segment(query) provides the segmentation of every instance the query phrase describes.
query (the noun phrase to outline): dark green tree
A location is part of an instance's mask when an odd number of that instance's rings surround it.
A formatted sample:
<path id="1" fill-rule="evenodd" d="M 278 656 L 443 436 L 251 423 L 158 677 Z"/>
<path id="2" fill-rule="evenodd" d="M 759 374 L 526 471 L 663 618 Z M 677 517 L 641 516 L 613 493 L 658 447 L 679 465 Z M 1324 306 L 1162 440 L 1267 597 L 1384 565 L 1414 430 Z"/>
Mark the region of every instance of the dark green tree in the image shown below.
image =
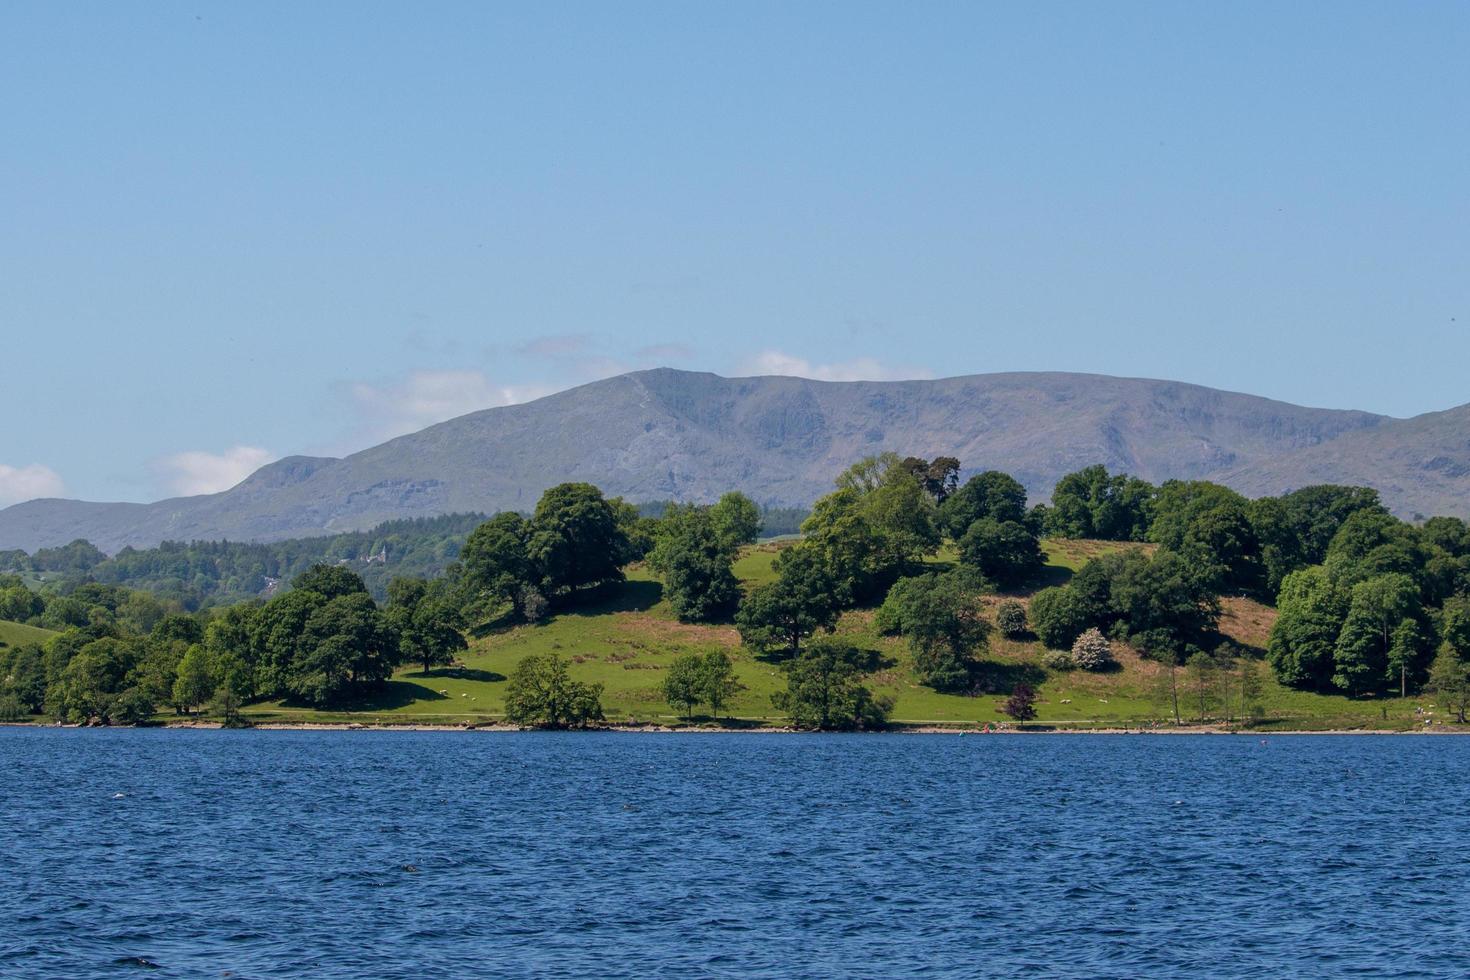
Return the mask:
<path id="1" fill-rule="evenodd" d="M 693 720 L 695 706 L 704 700 L 702 658 L 697 654 L 691 653 L 678 656 L 671 664 L 661 686 L 665 700 L 673 707 L 684 707 L 684 716 L 689 722 Z"/>
<path id="2" fill-rule="evenodd" d="M 1333 684 L 1351 695 L 1360 695 L 1383 687 L 1391 672 L 1391 656 L 1408 670 L 1412 665 L 1416 671 L 1422 655 L 1415 651 L 1395 650 L 1396 643 L 1417 642 L 1417 636 L 1399 633 L 1403 624 L 1422 614 L 1417 586 L 1407 575 L 1389 574 L 1364 580 L 1353 586 L 1348 611 L 1335 647 Z"/>
<path id="3" fill-rule="evenodd" d="M 661 523 L 654 547 L 648 557 L 648 565 L 664 579 L 666 596 L 676 616 L 686 622 L 708 621 L 728 616 L 740 602 L 741 594 L 739 584 L 732 569 L 737 547 L 721 534 L 713 519 L 711 510 L 690 506 L 671 508 Z"/>
<path id="4" fill-rule="evenodd" d="M 398 640 L 369 595 L 363 592 L 341 595 L 316 608 L 307 619 L 299 639 L 297 653 L 290 670 L 288 686 L 292 694 L 313 705 L 333 704 L 387 680 L 397 662 Z"/>
<path id="5" fill-rule="evenodd" d="M 460 560 L 465 588 L 474 595 L 485 596 L 495 602 L 511 604 L 515 618 L 526 618 L 522 600 L 525 593 L 525 586 L 540 578 L 529 556 L 530 523 L 518 513 L 503 512 L 478 526 L 471 533 L 460 552 Z"/>
<path id="6" fill-rule="evenodd" d="M 992 518 L 986 517 L 974 521 L 957 541 L 960 562 L 977 570 L 986 578 L 1004 587 L 1012 587 L 1030 580 L 1044 567 L 1045 561 L 1038 539 L 1024 524 L 1016 521 L 999 522 Z"/>
<path id="7" fill-rule="evenodd" d="M 971 688 L 978 665 L 976 654 L 988 649 L 989 624 L 980 615 L 975 595 L 962 575 L 930 575 L 901 579 L 890 592 L 877 616 L 877 623 L 883 630 L 901 633 L 908 640 L 920 682 L 941 691 L 963 691 Z"/>
<path id="8" fill-rule="evenodd" d="M 1348 612 L 1350 595 L 1335 583 L 1321 566 L 1310 566 L 1287 575 L 1277 601 L 1279 615 L 1270 635 L 1267 657 L 1278 681 L 1284 685 L 1296 688 L 1323 691 L 1331 689 L 1337 640 Z"/>
<path id="9" fill-rule="evenodd" d="M 743 643 L 763 654 L 779 651 L 791 656 L 796 655 L 805 639 L 820 630 L 832 631 L 841 613 L 834 594 L 835 587 L 821 556 L 803 544 L 783 549 L 775 563 L 777 577 L 774 582 L 757 587 L 745 598 L 736 614 L 736 624 Z"/>
<path id="10" fill-rule="evenodd" d="M 419 663 L 425 676 L 433 666 L 451 664 L 458 653 L 468 648 L 462 630 L 466 628 L 460 608 L 447 593 L 442 580 L 431 583 L 418 579 L 400 577 L 391 581 L 389 587 L 389 603 L 385 613 L 386 623 L 398 637 L 398 661 Z"/>
<path id="11" fill-rule="evenodd" d="M 745 545 L 753 544 L 757 539 L 762 527 L 762 516 L 759 508 L 750 498 L 739 492 L 725 493 L 708 511 L 716 533 L 726 548 L 734 551 Z"/>
<path id="12" fill-rule="evenodd" d="M 585 728 L 589 723 L 602 720 L 604 716 L 600 700 L 602 684 L 588 684 L 571 680 L 565 660 L 553 653 L 529 655 L 523 658 L 511 674 L 507 690 L 506 707 L 507 717 L 512 723 L 523 726 L 561 729 L 570 728 Z"/>
<path id="13" fill-rule="evenodd" d="M 367 588 L 361 577 L 344 566 L 319 563 L 296 577 L 291 584 L 293 589 L 313 592 L 328 600 L 352 594 L 367 594 Z"/>
<path id="14" fill-rule="evenodd" d="M 586 483 L 566 483 L 548 489 L 537 504 L 527 544 L 527 555 L 541 574 L 544 589 L 550 593 L 562 593 L 623 579 L 622 567 L 629 558 L 630 544 L 625 530 L 619 521 L 619 513 L 596 486 Z"/>
<path id="15" fill-rule="evenodd" d="M 732 660 L 724 651 L 714 650 L 706 653 L 700 658 L 699 687 L 704 700 L 710 704 L 712 715 L 717 719 L 729 700 L 740 688 Z"/>
<path id="16" fill-rule="evenodd" d="M 862 682 L 863 675 L 872 667 L 874 656 L 836 638 L 823 638 L 812 642 L 786 666 L 787 689 L 772 696 L 773 705 L 788 715 L 795 727 L 825 730 L 846 730 L 875 728 L 884 725 L 892 702 L 876 699 Z"/>
<path id="17" fill-rule="evenodd" d="M 939 521 L 946 532 L 953 538 L 958 538 L 977 520 L 988 519 L 1000 523 L 1008 522 L 1025 523 L 1027 495 L 1025 487 L 1008 474 L 992 470 L 973 476 L 945 500 L 939 510 Z"/>

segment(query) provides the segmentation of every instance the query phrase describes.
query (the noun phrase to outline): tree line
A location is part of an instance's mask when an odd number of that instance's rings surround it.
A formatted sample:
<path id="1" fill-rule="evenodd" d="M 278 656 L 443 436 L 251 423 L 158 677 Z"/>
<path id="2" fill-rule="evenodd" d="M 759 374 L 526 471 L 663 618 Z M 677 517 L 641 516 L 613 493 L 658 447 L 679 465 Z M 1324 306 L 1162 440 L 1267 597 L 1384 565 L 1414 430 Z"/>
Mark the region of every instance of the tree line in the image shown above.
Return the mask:
<path id="1" fill-rule="evenodd" d="M 1280 681 L 1291 686 L 1356 695 L 1470 688 L 1470 526 L 1452 517 L 1411 524 L 1391 516 L 1370 489 L 1322 486 L 1254 501 L 1207 481 L 1170 481 L 1158 486 L 1095 465 L 1063 478 L 1049 504 L 1029 506 L 1024 485 L 998 470 L 960 479 L 960 461 L 885 454 L 851 465 L 800 524 L 801 539 L 778 551 L 771 582 L 743 590 L 732 566 L 763 528 L 763 509 L 736 492 L 711 505 L 665 504 L 657 515 L 579 482 L 550 488 L 531 514 L 505 513 L 477 522 L 438 575 L 393 578 L 379 601 L 355 568 L 315 562 L 273 597 L 192 613 L 180 602 L 97 581 L 72 580 L 38 593 L 17 576 L 0 577 L 0 617 L 61 630 L 47 644 L 0 650 L 0 711 L 119 723 L 211 703 L 227 715 L 249 700 L 282 698 L 313 706 L 351 705 L 409 664 L 426 671 L 455 661 L 469 629 L 499 622 L 532 624 L 591 600 L 640 560 L 660 577 L 672 612 L 684 622 L 732 622 L 749 651 L 781 666 L 788 683 L 777 704 L 799 724 L 833 729 L 881 725 L 892 706 L 865 685 L 882 660 L 835 631 L 848 609 L 873 607 L 879 631 L 904 638 L 916 680 L 937 690 L 957 694 L 1008 693 L 1005 710 L 1021 719 L 1034 713 L 1034 678 L 1007 676 L 988 656 L 993 630 L 1013 639 L 1035 635 L 1047 648 L 1047 671 L 1115 669 L 1114 644 L 1123 643 L 1166 666 L 1176 715 L 1179 676 L 1243 677 L 1242 651 L 1220 635 L 1221 595 L 1240 594 L 1278 603 L 1280 614 L 1265 656 Z M 508 712 L 514 721 L 578 726 L 601 718 L 600 689 L 571 680 L 565 663 L 553 656 L 525 658 L 510 678 Z M 980 596 L 1045 586 L 1042 536 L 1086 536 L 1154 544 L 1100 556 L 1060 583 L 984 614 Z M 736 689 L 729 657 L 680 659 L 665 677 L 664 694 L 688 717 L 703 703 L 717 716 Z M 53 568 L 91 561 L 83 547 L 36 555 Z M 1245 699 L 1212 698 L 1245 711 Z"/>

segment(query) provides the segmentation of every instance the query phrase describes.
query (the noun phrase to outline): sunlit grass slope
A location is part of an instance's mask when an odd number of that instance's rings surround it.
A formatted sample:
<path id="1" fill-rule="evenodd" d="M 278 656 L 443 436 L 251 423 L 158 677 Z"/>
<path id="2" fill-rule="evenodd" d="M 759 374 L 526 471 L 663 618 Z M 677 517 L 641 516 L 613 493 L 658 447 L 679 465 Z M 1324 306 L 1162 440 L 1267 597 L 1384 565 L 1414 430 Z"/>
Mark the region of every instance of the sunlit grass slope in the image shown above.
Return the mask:
<path id="1" fill-rule="evenodd" d="M 28 643 L 42 643 L 56 634 L 52 631 L 19 623 L 4 620 L 0 620 L 0 643 L 12 646 L 16 646 Z"/>
<path id="2" fill-rule="evenodd" d="M 503 717 L 506 679 L 523 656 L 554 651 L 569 660 L 574 678 L 604 684 L 603 705 L 610 721 L 675 724 L 678 714 L 661 699 L 660 687 L 665 670 L 678 655 L 722 649 L 733 658 L 742 688 L 727 712 L 743 725 L 777 725 L 783 720 L 769 699 L 783 684 L 780 668 L 742 648 L 733 626 L 680 624 L 662 599 L 660 585 L 645 569 L 633 568 L 625 585 L 611 591 L 602 601 L 535 626 L 521 626 L 476 637 L 458 667 L 438 669 L 425 676 L 415 666 L 399 671 L 383 695 L 350 711 L 321 712 L 272 703 L 251 706 L 246 713 L 258 721 L 340 721 L 441 724 L 494 722 Z M 1117 648 L 1122 670 L 1105 674 L 1047 672 L 1041 665 L 1041 644 L 1005 640 L 996 633 L 987 656 L 1003 686 L 1023 679 L 1040 690 L 1037 723 L 1066 727 L 1100 727 L 1147 724 L 1164 717 L 1155 692 L 1161 667 L 1125 648 Z M 910 724 L 971 725 L 1006 721 L 998 709 L 1003 695 L 960 696 L 940 694 L 915 683 L 906 644 L 872 629 L 873 610 L 856 610 L 843 615 L 838 632 L 880 652 L 884 665 L 868 682 L 876 694 L 894 698 L 893 721 Z M 1380 727 L 1403 728 L 1423 723 L 1414 708 L 1428 706 L 1427 699 L 1362 701 L 1290 691 L 1276 684 L 1265 670 L 1265 727 L 1294 728 Z M 1222 630 L 1243 647 L 1261 652 L 1275 616 L 1274 610 L 1245 599 L 1226 599 Z M 1089 560 L 1114 549 L 1151 547 L 1107 542 L 1047 540 L 1048 569 L 1041 584 L 1059 584 Z M 745 550 L 735 570 L 747 588 L 771 580 L 778 545 L 764 544 Z M 1001 598 L 984 599 L 988 615 Z"/>

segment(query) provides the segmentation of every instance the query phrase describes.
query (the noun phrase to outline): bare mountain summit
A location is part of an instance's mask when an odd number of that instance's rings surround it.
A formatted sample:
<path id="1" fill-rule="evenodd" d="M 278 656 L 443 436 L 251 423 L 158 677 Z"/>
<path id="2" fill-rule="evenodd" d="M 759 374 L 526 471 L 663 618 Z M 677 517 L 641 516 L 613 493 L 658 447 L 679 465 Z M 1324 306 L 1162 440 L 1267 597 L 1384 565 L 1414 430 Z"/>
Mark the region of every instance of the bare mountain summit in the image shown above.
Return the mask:
<path id="1" fill-rule="evenodd" d="M 0 511 L 0 548 L 36 549 L 84 537 L 108 551 L 173 539 L 267 540 L 365 528 L 388 519 L 455 512 L 531 508 L 545 487 L 581 479 L 633 500 L 672 498 L 708 501 L 733 488 L 771 504 L 807 504 L 830 488 L 837 472 L 861 456 L 889 450 L 905 455 L 955 455 L 969 472 L 995 467 L 1014 474 L 1041 500 L 1063 474 L 1095 462 L 1149 479 L 1212 478 L 1257 495 L 1326 481 L 1374 485 L 1397 512 L 1470 514 L 1470 407 L 1403 420 L 1354 411 L 1315 409 L 1182 383 L 1063 373 L 989 374 L 929 381 L 832 383 L 785 377 L 734 378 L 662 369 L 617 376 L 524 404 L 471 413 L 341 459 L 293 457 L 268 465 L 228 492 L 145 504 L 111 504 L 61 500 L 30 501 Z"/>

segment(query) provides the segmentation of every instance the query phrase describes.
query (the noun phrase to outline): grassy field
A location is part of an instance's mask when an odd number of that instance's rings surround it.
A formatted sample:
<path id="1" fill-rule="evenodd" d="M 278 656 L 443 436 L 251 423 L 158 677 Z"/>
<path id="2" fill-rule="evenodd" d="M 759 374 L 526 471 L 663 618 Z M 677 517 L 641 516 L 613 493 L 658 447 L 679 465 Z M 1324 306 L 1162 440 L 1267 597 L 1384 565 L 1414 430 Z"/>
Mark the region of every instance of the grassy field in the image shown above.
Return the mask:
<path id="1" fill-rule="evenodd" d="M 27 643 L 40 643 L 57 634 L 48 630 L 10 621 L 0 620 L 0 643 L 12 646 L 16 646 Z"/>
<path id="2" fill-rule="evenodd" d="M 782 724 L 769 696 L 784 685 L 780 668 L 744 650 L 732 625 L 682 625 L 671 615 L 658 582 L 643 569 L 633 568 L 626 583 L 597 604 L 557 616 L 547 623 L 498 631 L 474 638 L 460 665 L 423 674 L 413 667 L 398 672 L 383 695 L 350 711 L 327 713 L 275 703 L 251 705 L 245 713 L 257 722 L 341 722 L 423 724 L 489 723 L 502 718 L 507 677 L 521 658 L 533 653 L 556 652 L 570 661 L 574 678 L 604 684 L 603 706 L 611 722 L 673 724 L 680 719 L 659 693 L 664 671 L 678 654 L 723 649 L 734 659 L 742 689 L 727 708 L 736 723 L 749 726 Z M 1048 672 L 1040 666 L 1040 643 L 1010 641 L 994 634 L 987 658 L 1002 690 L 1016 680 L 1025 680 L 1040 691 L 1037 724 L 1071 728 L 1143 726 L 1165 717 L 1155 694 L 1162 667 L 1123 647 L 1117 650 L 1122 669 L 1106 674 Z M 939 694 L 914 682 L 906 644 L 873 630 L 871 609 L 845 613 L 837 631 L 880 653 L 883 666 L 868 682 L 876 694 L 894 698 L 893 721 L 911 725 L 971 726 L 1008 720 L 997 709 L 1004 695 L 963 696 Z M 1273 683 L 1266 670 L 1264 728 L 1299 729 L 1371 728 L 1402 729 L 1420 725 L 1428 700 L 1355 700 L 1291 691 Z M 1275 611 L 1247 599 L 1226 599 L 1222 631 L 1248 650 L 1263 651 Z M 1047 541 L 1048 584 L 1063 582 L 1088 560 L 1110 550 L 1151 546 L 1088 541 Z M 747 550 L 737 562 L 736 572 L 747 587 L 771 580 L 777 544 L 763 544 Z M 1000 597 L 983 600 L 991 614 Z"/>

